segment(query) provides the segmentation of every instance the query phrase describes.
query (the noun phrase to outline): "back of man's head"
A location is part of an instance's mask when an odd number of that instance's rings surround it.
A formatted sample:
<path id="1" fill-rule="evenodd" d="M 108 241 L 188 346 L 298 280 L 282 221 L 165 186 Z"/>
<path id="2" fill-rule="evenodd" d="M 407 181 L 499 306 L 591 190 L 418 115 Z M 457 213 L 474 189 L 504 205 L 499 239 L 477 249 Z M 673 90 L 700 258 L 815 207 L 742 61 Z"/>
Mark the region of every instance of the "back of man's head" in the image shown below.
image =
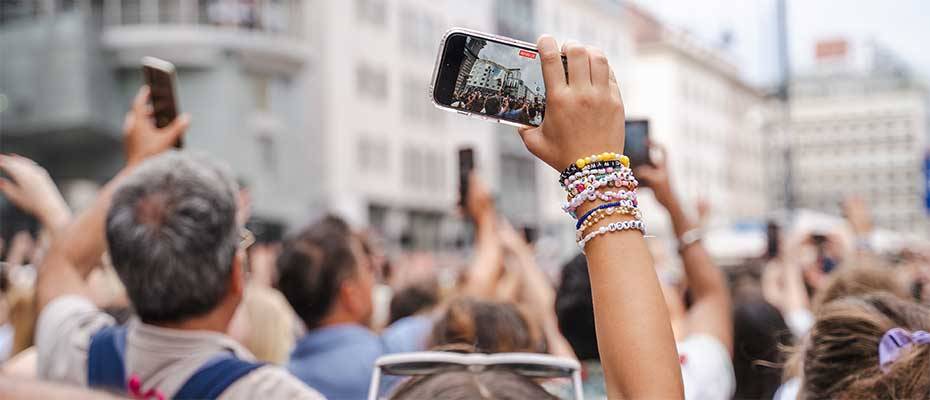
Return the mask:
<path id="1" fill-rule="evenodd" d="M 580 360 L 600 360 L 594 323 L 593 300 L 586 258 L 582 255 L 578 255 L 563 266 L 560 285 L 557 291 L 555 305 L 559 328 Z"/>
<path id="2" fill-rule="evenodd" d="M 203 315 L 213 310 L 227 294 L 232 266 L 239 238 L 239 232 L 235 216 L 237 208 L 236 198 L 237 186 L 228 168 L 204 156 L 170 152 L 144 162 L 121 183 L 113 198 L 107 219 L 107 239 L 113 264 L 139 317 L 147 323 L 176 322 Z"/>
<path id="3" fill-rule="evenodd" d="M 277 262 L 279 276 L 278 287 L 299 316 L 310 330 L 316 328 L 329 313 L 337 300 L 342 283 L 354 275 L 357 268 L 355 256 L 352 250 L 352 232 L 343 220 L 334 216 L 326 216 L 321 220 L 309 226 L 292 239 L 286 242 Z"/>

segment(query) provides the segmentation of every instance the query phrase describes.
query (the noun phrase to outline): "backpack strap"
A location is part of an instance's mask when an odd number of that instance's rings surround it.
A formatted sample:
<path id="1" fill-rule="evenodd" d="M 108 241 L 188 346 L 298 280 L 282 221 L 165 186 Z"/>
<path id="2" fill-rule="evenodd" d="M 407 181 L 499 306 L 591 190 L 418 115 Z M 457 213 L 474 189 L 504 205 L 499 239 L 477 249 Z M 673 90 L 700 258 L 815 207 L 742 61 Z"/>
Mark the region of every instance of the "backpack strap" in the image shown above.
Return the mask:
<path id="1" fill-rule="evenodd" d="M 216 399 L 231 385 L 249 373 L 265 364 L 257 363 L 237 359 L 232 353 L 226 353 L 213 358 L 196 371 L 184 384 L 173 397 L 177 399 Z"/>
<path id="2" fill-rule="evenodd" d="M 127 388 L 125 375 L 124 358 L 127 330 L 125 326 L 107 326 L 94 333 L 91 337 L 87 355 L 87 383 L 89 387 L 119 393 L 125 393 Z"/>

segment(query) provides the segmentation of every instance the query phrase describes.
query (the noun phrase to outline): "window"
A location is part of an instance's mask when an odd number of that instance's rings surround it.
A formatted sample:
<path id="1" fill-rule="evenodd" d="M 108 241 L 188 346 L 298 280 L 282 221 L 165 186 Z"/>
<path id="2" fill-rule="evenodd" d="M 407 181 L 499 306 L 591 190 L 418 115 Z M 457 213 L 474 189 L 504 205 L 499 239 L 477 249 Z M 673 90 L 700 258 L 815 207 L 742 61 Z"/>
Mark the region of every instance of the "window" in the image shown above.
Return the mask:
<path id="1" fill-rule="evenodd" d="M 262 111 L 268 111 L 270 108 L 269 81 L 269 77 L 259 74 L 249 74 L 249 81 L 251 85 L 251 93 L 256 109 Z"/>
<path id="2" fill-rule="evenodd" d="M 418 78 L 409 76 L 404 79 L 403 88 L 403 114 L 411 120 L 437 124 L 443 121 L 444 114 L 439 110 L 433 107 L 427 96 L 428 90 L 428 83 Z"/>
<path id="3" fill-rule="evenodd" d="M 411 147 L 407 147 L 403 153 L 403 182 L 405 186 L 412 188 L 419 188 L 423 186 L 423 175 L 422 154 L 418 149 Z"/>
<path id="4" fill-rule="evenodd" d="M 374 139 L 365 134 L 361 134 L 357 146 L 358 165 L 361 170 L 367 172 L 376 172 L 383 175 L 389 173 L 390 167 L 390 162 L 389 145 L 385 139 Z"/>
<path id="5" fill-rule="evenodd" d="M 355 6 L 356 18 L 361 21 L 363 21 L 375 26 L 383 27 L 386 22 L 386 6 L 383 0 L 355 0 Z"/>
<path id="6" fill-rule="evenodd" d="M 422 9 L 408 7 L 404 7 L 400 10 L 399 18 L 401 29 L 400 39 L 401 41 L 401 48 L 410 53 L 432 56 L 438 48 L 438 43 L 436 39 L 440 34 L 441 26 L 432 16 Z"/>
<path id="7" fill-rule="evenodd" d="M 40 12 L 39 6 L 39 2 L 32 0 L 4 0 L 0 2 L 0 24 L 19 19 L 34 18 L 38 16 Z"/>
<path id="8" fill-rule="evenodd" d="M 376 68 L 365 63 L 361 63 L 356 66 L 356 89 L 360 95 L 375 99 L 382 100 L 388 98 L 388 91 L 387 72 L 382 68 Z"/>

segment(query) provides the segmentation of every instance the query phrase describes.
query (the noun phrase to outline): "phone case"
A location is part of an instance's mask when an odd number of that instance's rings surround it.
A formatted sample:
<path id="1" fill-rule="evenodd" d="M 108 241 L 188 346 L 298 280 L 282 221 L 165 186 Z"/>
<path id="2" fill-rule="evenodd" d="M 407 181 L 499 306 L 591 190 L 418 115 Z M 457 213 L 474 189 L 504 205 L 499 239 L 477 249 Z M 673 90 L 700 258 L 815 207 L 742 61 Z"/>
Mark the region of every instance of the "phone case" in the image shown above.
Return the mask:
<path id="1" fill-rule="evenodd" d="M 436 107 L 442 110 L 479 119 L 517 127 L 525 127 L 532 128 L 536 126 L 517 123 L 490 116 L 475 113 L 446 106 L 436 102 L 433 93 L 447 39 L 451 34 L 458 33 L 463 33 L 481 38 L 527 48 L 537 51 L 535 44 L 528 43 L 523 41 L 464 28 L 454 27 L 445 32 L 441 40 L 427 94 L 431 103 Z"/>

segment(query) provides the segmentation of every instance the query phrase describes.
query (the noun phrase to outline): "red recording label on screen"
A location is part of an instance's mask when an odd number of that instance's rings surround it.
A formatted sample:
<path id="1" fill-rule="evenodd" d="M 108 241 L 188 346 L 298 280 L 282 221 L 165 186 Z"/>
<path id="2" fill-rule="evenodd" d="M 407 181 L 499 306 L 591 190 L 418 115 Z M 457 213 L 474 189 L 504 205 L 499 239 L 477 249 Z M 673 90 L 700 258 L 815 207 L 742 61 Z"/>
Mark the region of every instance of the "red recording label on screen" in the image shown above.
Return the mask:
<path id="1" fill-rule="evenodd" d="M 533 52 L 525 50 L 520 50 L 519 53 L 520 56 L 532 59 L 536 59 L 537 54 Z"/>

